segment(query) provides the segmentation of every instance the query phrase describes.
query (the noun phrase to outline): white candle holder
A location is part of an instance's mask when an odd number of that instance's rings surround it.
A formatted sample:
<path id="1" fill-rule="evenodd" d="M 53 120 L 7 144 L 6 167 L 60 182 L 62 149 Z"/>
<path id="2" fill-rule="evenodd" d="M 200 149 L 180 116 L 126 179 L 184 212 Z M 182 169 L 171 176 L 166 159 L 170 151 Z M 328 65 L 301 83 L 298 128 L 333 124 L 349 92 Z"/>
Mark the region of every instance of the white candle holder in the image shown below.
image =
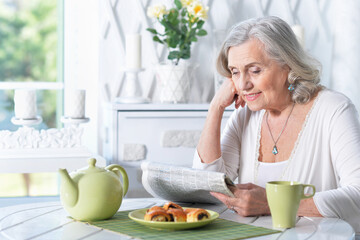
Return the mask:
<path id="1" fill-rule="evenodd" d="M 18 125 L 27 126 L 27 127 L 40 124 L 42 121 L 43 120 L 41 116 L 37 116 L 34 118 L 25 118 L 27 119 L 21 118 L 13 117 L 12 116 L 11 121 L 14 125 Z"/>
<path id="2" fill-rule="evenodd" d="M 145 98 L 142 96 L 142 92 L 139 81 L 138 76 L 139 72 L 144 71 L 145 70 L 141 68 L 137 69 L 125 69 L 126 75 L 124 86 L 124 96 L 115 99 L 115 102 L 120 103 L 148 103 L 149 99 Z"/>
<path id="3" fill-rule="evenodd" d="M 79 124 L 86 123 L 90 121 L 90 118 L 84 117 L 86 118 L 73 118 L 69 117 L 63 116 L 61 118 L 61 122 L 65 124 L 66 125 L 76 125 L 78 126 Z"/>

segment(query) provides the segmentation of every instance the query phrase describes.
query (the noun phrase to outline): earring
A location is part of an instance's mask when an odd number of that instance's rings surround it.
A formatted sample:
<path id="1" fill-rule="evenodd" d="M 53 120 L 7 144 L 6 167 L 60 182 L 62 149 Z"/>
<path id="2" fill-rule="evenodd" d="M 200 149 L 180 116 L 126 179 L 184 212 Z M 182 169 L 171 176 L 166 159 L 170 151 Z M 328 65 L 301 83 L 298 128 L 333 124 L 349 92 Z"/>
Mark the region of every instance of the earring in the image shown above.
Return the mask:
<path id="1" fill-rule="evenodd" d="M 288 89 L 290 92 L 294 91 L 295 87 L 294 87 L 295 85 L 295 81 L 301 77 L 299 76 L 293 71 L 291 69 L 288 75 L 288 81 L 290 84 L 288 88 Z"/>
<path id="2" fill-rule="evenodd" d="M 293 84 L 290 84 L 288 88 L 289 91 L 291 92 L 295 89 Z"/>

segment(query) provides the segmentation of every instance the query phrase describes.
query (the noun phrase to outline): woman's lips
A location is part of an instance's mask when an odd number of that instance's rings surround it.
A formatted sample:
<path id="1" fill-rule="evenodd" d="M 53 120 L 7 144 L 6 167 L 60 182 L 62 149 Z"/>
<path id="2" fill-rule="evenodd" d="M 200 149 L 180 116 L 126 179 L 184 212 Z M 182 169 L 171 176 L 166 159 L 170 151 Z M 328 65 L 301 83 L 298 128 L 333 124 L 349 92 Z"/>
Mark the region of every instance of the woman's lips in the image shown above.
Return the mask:
<path id="1" fill-rule="evenodd" d="M 246 94 L 244 95 L 247 101 L 253 101 L 257 99 L 261 94 L 261 92 L 257 93 L 251 94 Z"/>

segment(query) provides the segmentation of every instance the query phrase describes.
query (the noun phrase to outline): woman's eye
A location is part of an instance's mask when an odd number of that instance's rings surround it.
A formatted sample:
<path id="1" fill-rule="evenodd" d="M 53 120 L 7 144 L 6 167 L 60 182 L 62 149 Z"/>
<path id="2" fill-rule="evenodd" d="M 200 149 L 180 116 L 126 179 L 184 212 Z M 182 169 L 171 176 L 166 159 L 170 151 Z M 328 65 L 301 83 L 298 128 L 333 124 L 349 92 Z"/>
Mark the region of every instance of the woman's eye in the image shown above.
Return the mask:
<path id="1" fill-rule="evenodd" d="M 254 74 L 257 74 L 261 72 L 261 69 L 257 67 L 252 67 L 254 68 L 250 68 L 250 72 Z"/>
<path id="2" fill-rule="evenodd" d="M 240 72 L 237 71 L 233 71 L 231 72 L 234 77 L 236 75 Z"/>

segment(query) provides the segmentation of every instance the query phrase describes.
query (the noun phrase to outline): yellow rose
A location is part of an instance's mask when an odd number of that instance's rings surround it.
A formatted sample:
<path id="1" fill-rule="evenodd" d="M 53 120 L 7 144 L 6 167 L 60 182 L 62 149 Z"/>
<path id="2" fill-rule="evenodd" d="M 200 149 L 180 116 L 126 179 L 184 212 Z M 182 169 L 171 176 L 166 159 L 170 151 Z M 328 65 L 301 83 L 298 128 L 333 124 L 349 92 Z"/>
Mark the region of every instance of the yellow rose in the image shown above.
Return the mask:
<path id="1" fill-rule="evenodd" d="M 186 7 L 191 5 L 195 0 L 181 0 L 181 3 L 183 7 Z"/>
<path id="2" fill-rule="evenodd" d="M 162 18 L 165 13 L 166 13 L 166 9 L 165 5 L 161 4 L 157 5 L 156 5 L 148 7 L 147 11 L 147 15 L 152 18 Z"/>
<path id="3" fill-rule="evenodd" d="M 190 15 L 194 16 L 196 18 L 207 19 L 207 13 L 209 8 L 206 6 L 204 6 L 201 2 L 197 1 L 193 1 L 193 2 L 189 7 L 188 5 L 187 9 Z"/>

